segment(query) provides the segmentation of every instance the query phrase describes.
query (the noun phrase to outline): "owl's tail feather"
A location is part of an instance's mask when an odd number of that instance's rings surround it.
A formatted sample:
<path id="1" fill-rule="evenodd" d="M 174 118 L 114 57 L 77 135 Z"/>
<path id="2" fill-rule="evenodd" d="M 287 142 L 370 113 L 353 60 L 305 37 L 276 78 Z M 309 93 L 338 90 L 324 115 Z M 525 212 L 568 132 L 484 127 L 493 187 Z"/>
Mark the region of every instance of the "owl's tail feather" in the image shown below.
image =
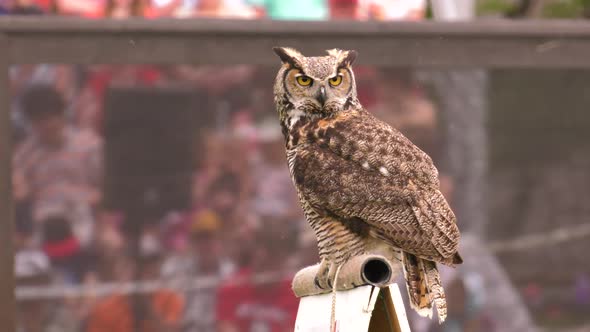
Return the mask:
<path id="1" fill-rule="evenodd" d="M 436 306 L 439 322 L 442 323 L 446 319 L 447 313 L 447 308 L 444 290 L 442 286 L 439 273 L 434 262 L 419 258 L 412 254 L 404 252 L 403 259 L 403 268 L 411 307 L 420 315 L 431 318 L 433 305 Z"/>

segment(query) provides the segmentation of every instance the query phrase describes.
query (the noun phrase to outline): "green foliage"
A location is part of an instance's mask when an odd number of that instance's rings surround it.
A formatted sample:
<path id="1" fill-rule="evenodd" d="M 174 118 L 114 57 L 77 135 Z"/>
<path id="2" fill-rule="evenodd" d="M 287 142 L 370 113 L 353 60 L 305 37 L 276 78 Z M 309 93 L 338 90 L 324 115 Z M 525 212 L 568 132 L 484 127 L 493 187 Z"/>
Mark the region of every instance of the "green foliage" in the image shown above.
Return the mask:
<path id="1" fill-rule="evenodd" d="M 432 20 L 434 16 L 433 17 L 433 12 L 432 7 L 429 3 L 426 8 L 425 18 L 429 20 Z"/>
<path id="2" fill-rule="evenodd" d="M 546 0 L 541 11 L 541 18 L 578 18 L 586 16 L 590 11 L 590 0 Z M 505 16 L 517 8 L 522 0 L 477 0 L 477 15 L 498 15 Z"/>
<path id="3" fill-rule="evenodd" d="M 542 16 L 548 18 L 574 18 L 582 16 L 584 8 L 583 2 L 589 2 L 584 0 L 562 0 L 560 1 L 556 1 L 550 2 L 544 6 L 542 12 Z"/>
<path id="4" fill-rule="evenodd" d="M 510 1 L 502 0 L 481 0 L 477 1 L 477 5 L 476 9 L 477 15 L 489 15 L 498 14 L 503 15 L 510 11 L 514 6 Z"/>

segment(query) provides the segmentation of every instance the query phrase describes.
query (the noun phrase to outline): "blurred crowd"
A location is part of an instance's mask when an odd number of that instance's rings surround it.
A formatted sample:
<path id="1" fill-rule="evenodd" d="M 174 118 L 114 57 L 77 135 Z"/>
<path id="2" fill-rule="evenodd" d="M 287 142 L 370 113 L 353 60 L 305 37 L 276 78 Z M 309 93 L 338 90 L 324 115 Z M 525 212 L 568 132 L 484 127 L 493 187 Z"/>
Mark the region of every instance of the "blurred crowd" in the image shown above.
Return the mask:
<path id="1" fill-rule="evenodd" d="M 318 262 L 315 237 L 304 220 L 285 162 L 284 141 L 277 122 L 270 86 L 259 82 L 273 82 L 275 68 L 253 67 L 131 66 L 88 66 L 51 65 L 23 66 L 11 68 L 15 151 L 13 161 L 13 181 L 15 200 L 16 275 L 18 286 L 50 286 L 58 290 L 73 286 L 87 286 L 97 292 L 45 298 L 42 294 L 19 300 L 21 331 L 233 331 L 292 331 L 299 301 L 292 295 L 290 284 L 293 273 L 300 268 Z M 195 130 L 198 142 L 194 147 L 191 204 L 185 209 L 170 209 L 161 215 L 145 216 L 130 215 L 127 210 L 110 208 L 104 204 L 104 184 L 111 175 L 105 168 L 105 98 L 108 88 L 132 87 L 175 88 L 180 86 L 205 91 L 211 100 L 194 111 L 208 114 Z M 394 124 L 436 158 L 440 155 L 441 147 L 436 109 L 409 70 L 395 69 L 377 72 L 374 68 L 358 67 L 359 92 L 364 104 L 380 117 Z M 151 290 L 129 292 L 103 291 L 105 285 L 119 285 L 126 282 L 158 282 L 165 283 Z M 444 174 L 444 166 L 441 173 L 447 196 L 451 196 L 452 180 Z M 219 104 L 230 109 L 220 113 Z"/>
<path id="2" fill-rule="evenodd" d="M 402 1 L 380 0 L 221 0 L 0 0 L 0 14 L 14 14 L 18 15 L 43 14 L 74 16 L 92 19 L 101 18 L 128 18 L 133 17 L 156 18 L 166 17 L 183 18 L 198 18 L 196 17 L 258 19 L 262 18 L 296 20 L 355 19 L 396 20 L 402 19 L 411 20 L 419 20 L 425 16 L 426 0 L 406 0 Z"/>
<path id="3" fill-rule="evenodd" d="M 204 66 L 102 65 L 84 66 L 40 64 L 11 67 L 12 116 L 14 125 L 13 183 L 15 200 L 15 272 L 19 288 L 56 289 L 57 296 L 41 292 L 19 297 L 19 331 L 112 332 L 142 331 L 183 332 L 221 331 L 274 332 L 292 331 L 299 301 L 291 293 L 290 283 L 294 271 L 318 261 L 315 237 L 302 215 L 285 162 L 284 143 L 273 108 L 271 84 L 277 68 L 242 66 Z M 105 130 L 106 95 L 112 87 L 202 90 L 208 97 L 208 102 L 193 111 L 205 114 L 195 129 L 194 164 L 190 178 L 190 204 L 184 209 L 170 209 L 161 215 L 139 216 L 105 204 L 105 184 L 112 175 L 105 165 L 105 143 L 109 138 Z M 59 15 L 89 18 L 210 18 L 312 20 L 339 19 L 376 20 L 420 20 L 426 16 L 426 0 L 339 0 L 0 0 L 0 15 Z M 454 182 L 447 169 L 440 113 L 425 88 L 409 69 L 381 69 L 358 66 L 355 70 L 361 103 L 380 118 L 394 125 L 434 158 L 439 168 L 443 192 L 452 203 Z M 457 275 L 449 282 L 448 297 L 452 298 L 448 324 L 443 327 L 423 327 L 421 331 L 493 331 L 493 325 L 482 306 L 472 280 Z M 581 276 L 577 285 L 579 300 L 588 308 L 590 295 L 588 279 Z M 130 282 L 140 285 L 130 291 L 119 287 Z M 73 293 L 65 293 L 63 289 L 79 289 Z M 525 290 L 534 297 L 535 289 Z"/>

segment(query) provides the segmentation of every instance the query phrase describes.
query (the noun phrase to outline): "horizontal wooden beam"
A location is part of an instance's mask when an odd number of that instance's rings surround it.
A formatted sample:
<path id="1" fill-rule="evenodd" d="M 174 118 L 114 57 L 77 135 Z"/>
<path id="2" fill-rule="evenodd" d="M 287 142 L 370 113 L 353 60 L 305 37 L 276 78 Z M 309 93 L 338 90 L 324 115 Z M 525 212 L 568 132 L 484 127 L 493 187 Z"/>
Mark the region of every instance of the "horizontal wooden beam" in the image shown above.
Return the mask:
<path id="1" fill-rule="evenodd" d="M 292 22 L 261 20 L 168 20 L 89 20 L 65 18 L 42 18 L 7 17 L 0 19 L 0 33 L 6 34 L 8 40 L 7 57 L 11 63 L 68 63 L 91 64 L 105 63 L 216 64 L 239 64 L 276 65 L 277 61 L 270 48 L 277 45 L 297 47 L 307 54 L 322 54 L 324 50 L 335 47 L 359 50 L 359 63 L 383 66 L 442 67 L 476 67 L 501 68 L 510 67 L 541 68 L 590 68 L 590 23 L 579 21 L 517 21 L 497 20 L 454 23 L 436 22 L 413 23 L 401 22 Z"/>

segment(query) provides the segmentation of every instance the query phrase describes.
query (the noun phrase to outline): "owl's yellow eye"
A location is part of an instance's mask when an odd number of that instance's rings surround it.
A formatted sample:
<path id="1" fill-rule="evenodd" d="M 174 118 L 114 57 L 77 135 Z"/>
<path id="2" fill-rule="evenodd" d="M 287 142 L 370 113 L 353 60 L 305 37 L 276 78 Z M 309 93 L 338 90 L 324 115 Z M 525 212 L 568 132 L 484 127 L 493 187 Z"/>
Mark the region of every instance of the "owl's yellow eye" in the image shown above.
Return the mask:
<path id="1" fill-rule="evenodd" d="M 310 77 L 306 76 L 301 76 L 297 77 L 297 82 L 302 86 L 307 86 L 311 85 L 312 81 L 312 79 Z"/>
<path id="2" fill-rule="evenodd" d="M 337 75 L 337 76 L 330 78 L 329 81 L 330 85 L 335 86 L 337 86 L 341 84 L 342 82 L 342 77 L 341 75 Z"/>

